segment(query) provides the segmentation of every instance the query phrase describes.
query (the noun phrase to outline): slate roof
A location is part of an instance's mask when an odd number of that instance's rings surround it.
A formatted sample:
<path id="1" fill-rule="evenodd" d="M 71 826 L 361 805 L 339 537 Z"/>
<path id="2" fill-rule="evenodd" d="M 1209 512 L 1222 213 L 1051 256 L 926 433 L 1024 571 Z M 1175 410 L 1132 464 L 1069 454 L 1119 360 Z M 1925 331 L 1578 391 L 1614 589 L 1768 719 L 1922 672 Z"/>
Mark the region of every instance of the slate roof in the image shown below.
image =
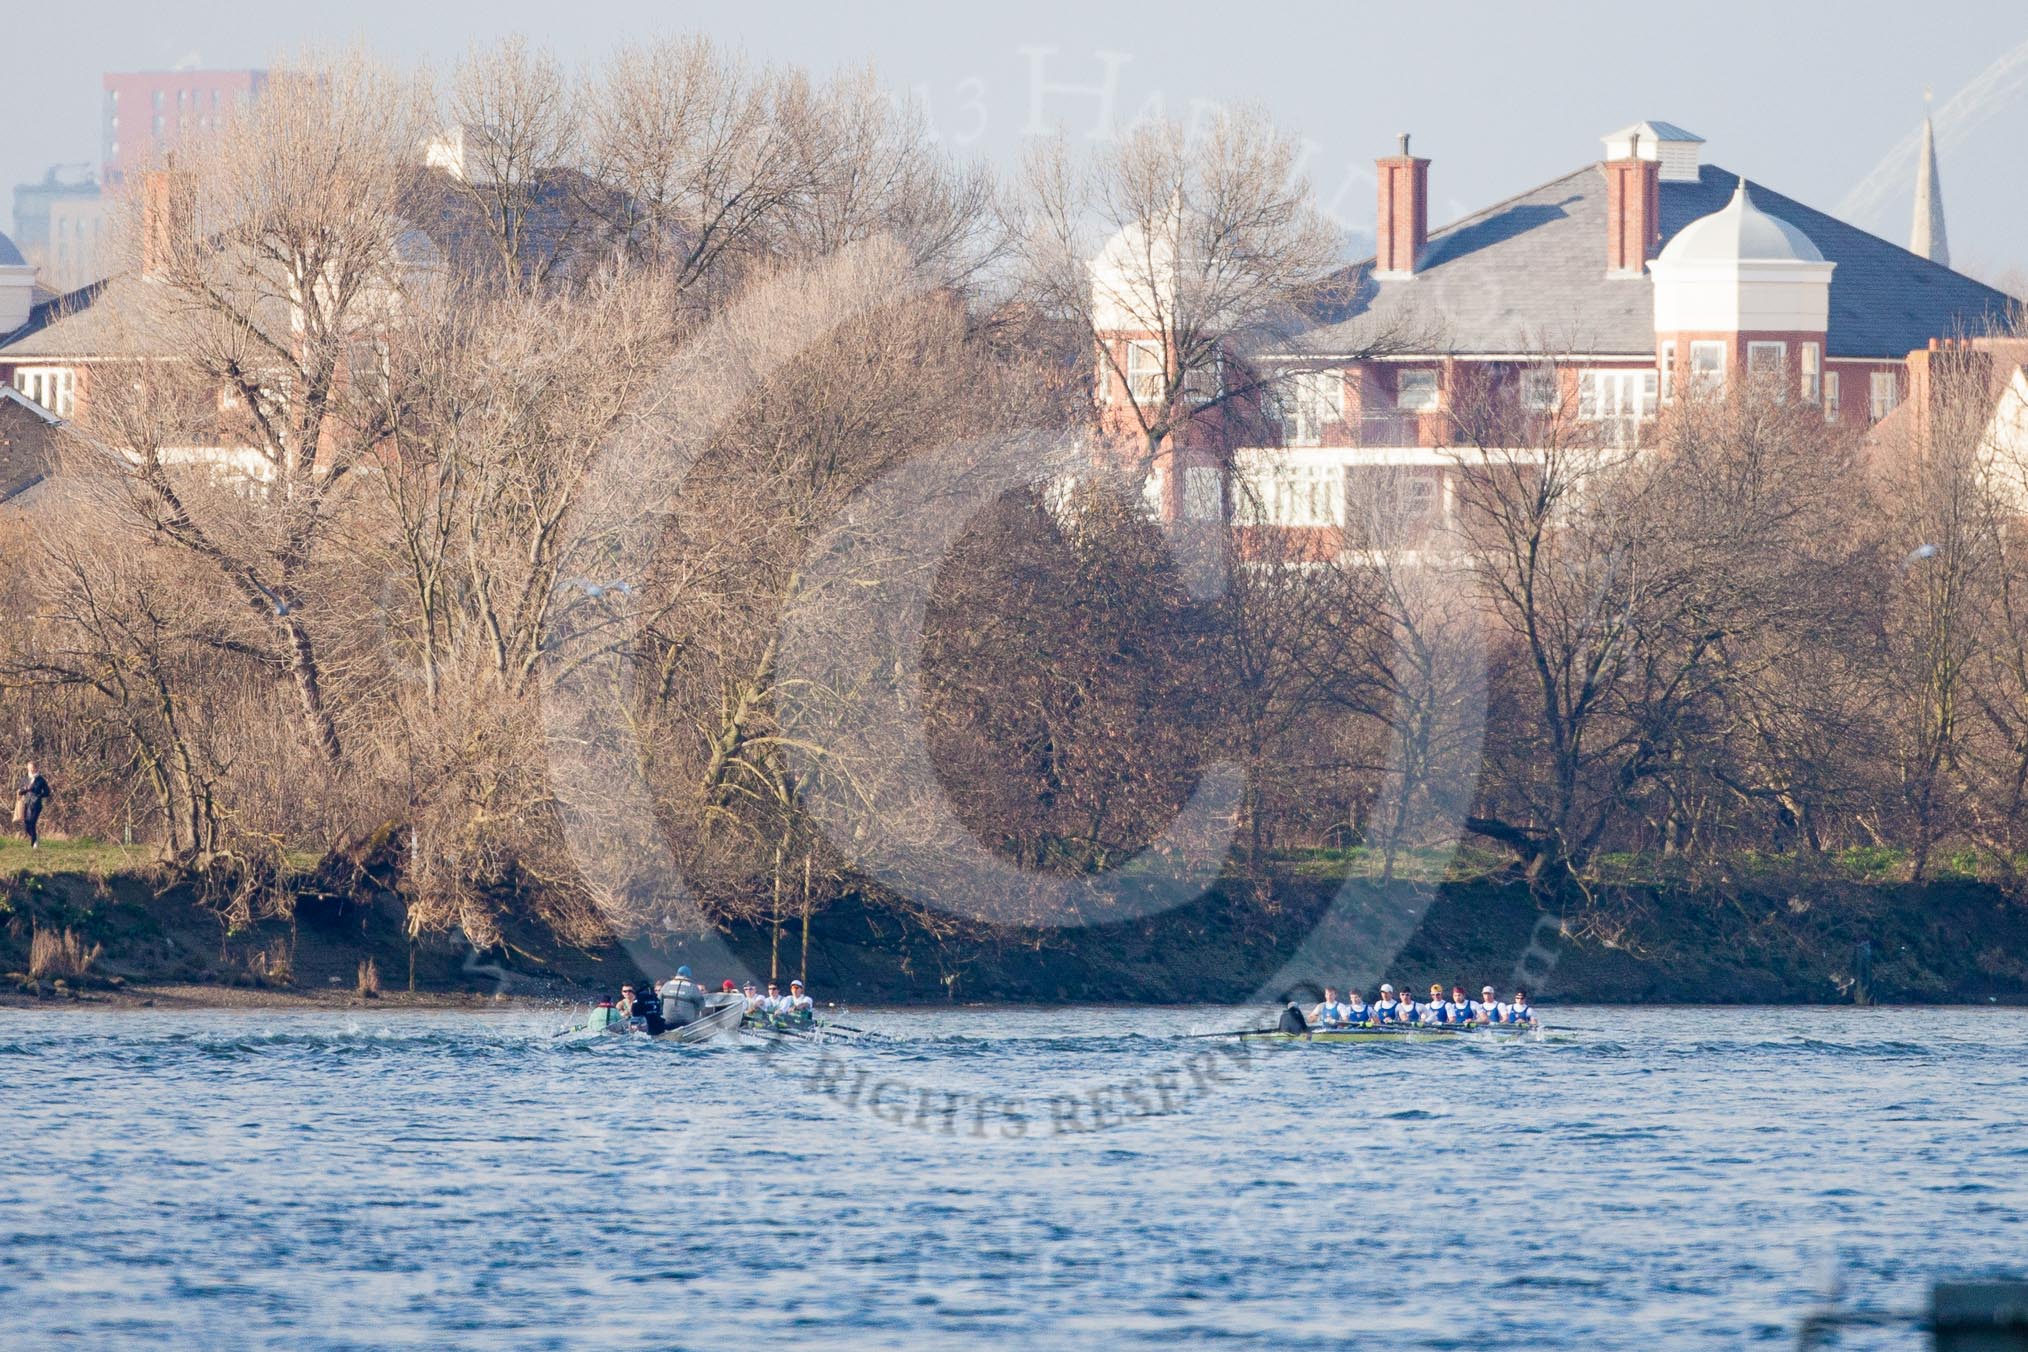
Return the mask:
<path id="1" fill-rule="evenodd" d="M 1292 346 L 1297 351 L 1340 356 L 1361 351 L 1378 327 L 1412 321 L 1418 328 L 1436 327 L 1439 350 L 1464 355 L 1519 354 L 1548 351 L 1595 355 L 1651 356 L 1654 350 L 1653 283 L 1647 276 L 1617 278 L 1606 275 L 1606 188 L 1602 165 L 1595 163 L 1433 232 L 1414 278 L 1375 281 L 1371 258 L 1344 273 L 1338 298 Z M 1934 337 L 1984 334 L 2004 321 L 2015 301 L 1996 290 L 1758 184 L 1748 183 L 1753 204 L 1799 228 L 1837 268 L 1832 276 L 1827 356 L 1901 359 Z M 1698 180 L 1660 183 L 1660 225 L 1664 245 L 1688 224 L 1728 205 L 1741 176 L 1717 166 L 1703 165 Z"/>
<path id="2" fill-rule="evenodd" d="M 10 387 L 0 386 L 0 502 L 20 506 L 22 496 L 47 477 L 56 417 Z"/>
<path id="3" fill-rule="evenodd" d="M 138 351 L 170 358 L 185 349 L 176 337 L 174 315 L 164 313 L 179 302 L 160 291 L 155 281 L 133 272 L 124 272 L 34 305 L 27 323 L 11 333 L 0 333 L 0 362 L 90 358 Z M 410 227 L 397 241 L 397 260 L 408 267 L 429 268 L 449 256 L 493 263 L 492 240 L 484 233 L 483 210 L 440 172 L 418 170 L 410 187 Z M 591 243 L 573 234 L 567 208 L 586 189 L 577 177 L 549 182 L 540 187 L 522 228 L 531 251 L 538 255 L 554 253 L 578 263 Z M 271 322 L 285 326 L 288 315 L 277 311 Z"/>
<path id="4" fill-rule="evenodd" d="M 26 322 L 11 334 L 0 335 L 0 360 L 11 361 L 59 357 L 71 358 L 101 356 L 114 349 L 114 339 L 126 331 L 118 326 L 118 315 L 128 312 L 128 306 L 118 304 L 102 307 L 99 303 L 110 289 L 122 294 L 139 289 L 140 279 L 126 275 L 94 283 L 34 305 Z"/>

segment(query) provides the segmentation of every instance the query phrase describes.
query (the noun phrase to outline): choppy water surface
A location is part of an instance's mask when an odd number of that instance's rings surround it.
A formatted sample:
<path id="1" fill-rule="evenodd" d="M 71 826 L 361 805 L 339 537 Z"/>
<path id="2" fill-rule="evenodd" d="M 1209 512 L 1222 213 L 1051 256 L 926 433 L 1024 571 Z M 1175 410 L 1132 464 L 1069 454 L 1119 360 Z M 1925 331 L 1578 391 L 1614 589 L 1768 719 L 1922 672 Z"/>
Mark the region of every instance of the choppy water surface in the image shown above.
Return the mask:
<path id="1" fill-rule="evenodd" d="M 1253 1345 L 1278 1347 L 1783 1346 L 1833 1261 L 1857 1303 L 1916 1308 L 1933 1276 L 1998 1272 L 2028 1255 L 2028 1012 L 1544 1010 L 1578 1041 L 1511 1048 L 1234 1046 L 1180 1037 L 1235 1021 L 1203 1010 L 869 1012 L 850 1021 L 891 1038 L 843 1049 L 548 1044 L 551 1015 L 0 1012 L 0 1345 L 748 1347 L 821 1339 L 841 1345 Z M 1901 1333 L 1847 1337 L 1847 1347 L 1913 1346 Z"/>

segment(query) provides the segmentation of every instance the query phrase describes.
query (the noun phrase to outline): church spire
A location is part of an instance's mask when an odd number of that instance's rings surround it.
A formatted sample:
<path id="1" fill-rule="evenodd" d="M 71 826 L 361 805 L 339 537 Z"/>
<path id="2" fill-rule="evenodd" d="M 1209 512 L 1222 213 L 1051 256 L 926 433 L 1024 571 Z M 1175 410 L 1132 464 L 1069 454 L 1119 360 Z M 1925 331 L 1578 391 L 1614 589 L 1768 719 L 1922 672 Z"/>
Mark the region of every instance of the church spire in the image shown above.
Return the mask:
<path id="1" fill-rule="evenodd" d="M 1928 109 L 1930 94 L 1925 90 L 1925 110 L 1916 183 L 1910 246 L 1911 251 L 1945 266 L 1949 266 L 1949 254 L 1939 174 L 1937 169 L 1933 129 Z"/>

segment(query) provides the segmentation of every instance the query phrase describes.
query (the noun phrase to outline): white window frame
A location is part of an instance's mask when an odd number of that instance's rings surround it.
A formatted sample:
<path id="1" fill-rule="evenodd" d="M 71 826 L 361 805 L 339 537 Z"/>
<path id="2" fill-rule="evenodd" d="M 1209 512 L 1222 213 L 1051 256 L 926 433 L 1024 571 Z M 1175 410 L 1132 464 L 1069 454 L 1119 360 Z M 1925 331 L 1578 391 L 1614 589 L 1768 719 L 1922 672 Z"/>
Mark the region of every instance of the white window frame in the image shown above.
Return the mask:
<path id="1" fill-rule="evenodd" d="M 1222 348 L 1213 352 L 1210 367 L 1198 366 L 1186 370 L 1183 375 L 1183 392 L 1196 403 L 1204 404 L 1213 402 L 1226 394 L 1224 354 Z"/>
<path id="2" fill-rule="evenodd" d="M 1781 341 L 1755 340 L 1747 343 L 1747 371 L 1750 379 L 1772 377 L 1778 375 L 1786 360 L 1786 343 Z"/>
<path id="3" fill-rule="evenodd" d="M 1599 368 L 1579 372 L 1578 418 L 1582 421 L 1640 420 L 1653 417 L 1657 406 L 1659 373 L 1653 368 L 1626 369 Z"/>
<path id="4" fill-rule="evenodd" d="M 1662 404 L 1673 403 L 1674 393 L 1675 371 L 1678 347 L 1675 339 L 1662 342 L 1660 353 L 1659 374 L 1659 397 Z"/>
<path id="5" fill-rule="evenodd" d="M 1168 374 L 1164 343 L 1159 339 L 1135 339 L 1128 341 L 1124 365 L 1126 390 L 1130 398 L 1138 407 L 1158 407 L 1166 388 Z"/>
<path id="6" fill-rule="evenodd" d="M 1693 340 L 1690 344 L 1690 376 L 1693 387 L 1702 390 L 1707 390 L 1722 387 L 1726 376 L 1728 344 L 1721 340 Z M 1708 366 L 1700 366 L 1700 359 L 1714 357 L 1716 361 Z"/>
<path id="7" fill-rule="evenodd" d="M 1582 422 L 1601 425 L 1610 430 L 1605 440 L 1615 445 L 1630 445 L 1637 440 L 1640 425 L 1656 416 L 1659 391 L 1659 371 L 1653 367 L 1630 369 L 1603 368 L 1580 371 L 1578 381 L 1578 419 Z"/>
<path id="8" fill-rule="evenodd" d="M 15 368 L 13 384 L 16 389 L 57 417 L 69 418 L 74 411 L 76 376 L 74 368 L 54 366 L 23 366 Z"/>
<path id="9" fill-rule="evenodd" d="M 1143 482 L 1142 489 L 1143 510 L 1150 519 L 1161 521 L 1165 513 L 1166 476 L 1161 466 L 1157 465 L 1150 468 Z"/>
<path id="10" fill-rule="evenodd" d="M 1342 467 L 1331 464 L 1299 464 L 1275 463 L 1251 470 L 1246 476 L 1246 492 L 1236 508 L 1245 524 L 1296 527 L 1333 527 L 1343 525 L 1345 493 Z"/>
<path id="11" fill-rule="evenodd" d="M 1822 376 L 1821 347 L 1817 342 L 1806 342 L 1800 345 L 1799 366 L 1800 370 L 1799 385 L 1800 395 L 1807 403 L 1819 403 L 1821 399 Z"/>
<path id="12" fill-rule="evenodd" d="M 1441 406 L 1440 374 L 1435 368 L 1411 367 L 1397 371 L 1395 407 L 1403 412 L 1436 412 Z M 1411 379 L 1416 389 L 1427 388 L 1426 395 L 1411 396 Z"/>
<path id="13" fill-rule="evenodd" d="M 1284 443 L 1293 446 L 1314 446 L 1322 443 L 1326 427 L 1345 421 L 1345 374 L 1341 368 L 1318 371 L 1298 371 L 1284 377 L 1273 404 L 1276 419 L 1282 430 Z"/>
<path id="14" fill-rule="evenodd" d="M 1202 522 L 1214 522 L 1222 520 L 1224 515 L 1223 480 L 1220 470 L 1214 466 L 1193 465 L 1184 467 L 1182 471 L 1183 503 L 1182 514 L 1184 520 Z"/>
<path id="15" fill-rule="evenodd" d="M 1561 374 L 1555 366 L 1538 364 L 1524 367 L 1521 372 L 1520 389 L 1521 404 L 1525 411 L 1542 413 L 1558 411 L 1562 405 Z"/>
<path id="16" fill-rule="evenodd" d="M 1869 373 L 1869 410 L 1872 421 L 1878 422 L 1893 412 L 1900 402 L 1900 395 L 1898 374 L 1891 370 L 1874 370 Z"/>
<path id="17" fill-rule="evenodd" d="M 1840 416 L 1840 372 L 1833 370 L 1824 372 L 1824 417 L 1827 422 L 1839 421 Z"/>
<path id="18" fill-rule="evenodd" d="M 1386 548 L 1414 541 L 1422 528 L 1441 521 L 1445 513 L 1445 493 L 1441 473 L 1419 466 L 1360 466 L 1347 480 L 1345 495 L 1359 514 L 1352 534 L 1369 548 Z"/>

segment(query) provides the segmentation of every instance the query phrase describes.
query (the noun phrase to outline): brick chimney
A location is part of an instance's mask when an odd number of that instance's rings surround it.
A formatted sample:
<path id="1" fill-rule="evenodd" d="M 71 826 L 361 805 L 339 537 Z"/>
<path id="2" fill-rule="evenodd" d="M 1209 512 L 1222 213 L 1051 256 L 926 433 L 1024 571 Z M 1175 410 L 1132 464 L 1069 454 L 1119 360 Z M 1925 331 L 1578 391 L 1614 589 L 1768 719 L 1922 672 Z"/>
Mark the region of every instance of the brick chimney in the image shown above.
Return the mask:
<path id="1" fill-rule="evenodd" d="M 148 171 L 142 178 L 140 186 L 140 265 L 143 276 L 158 276 L 169 270 L 175 257 L 180 234 L 188 229 L 194 212 L 193 188 L 186 175 L 170 167 Z"/>
<path id="2" fill-rule="evenodd" d="M 1606 162 L 1608 226 L 1607 253 L 1607 274 L 1618 277 L 1637 277 L 1643 273 L 1645 263 L 1655 252 L 1660 240 L 1659 207 L 1659 162 L 1640 155 L 1640 134 L 1632 135 L 1627 157 Z"/>
<path id="3" fill-rule="evenodd" d="M 1383 277 L 1412 276 L 1427 239 L 1427 173 L 1430 160 L 1409 155 L 1409 134 L 1402 133 L 1398 155 L 1377 160 L 1378 196 L 1376 255 L 1376 275 Z"/>

